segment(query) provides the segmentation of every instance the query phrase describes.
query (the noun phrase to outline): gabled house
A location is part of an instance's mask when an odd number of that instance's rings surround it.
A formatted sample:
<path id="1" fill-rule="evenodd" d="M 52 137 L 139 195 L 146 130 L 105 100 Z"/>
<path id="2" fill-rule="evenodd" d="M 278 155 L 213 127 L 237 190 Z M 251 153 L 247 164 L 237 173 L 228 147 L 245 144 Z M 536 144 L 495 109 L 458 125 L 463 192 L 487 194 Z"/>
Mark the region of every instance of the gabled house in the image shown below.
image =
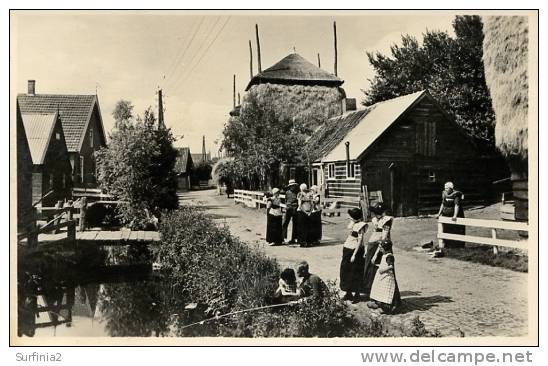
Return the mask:
<path id="1" fill-rule="evenodd" d="M 422 91 L 378 103 L 361 110 L 351 111 L 330 119 L 317 129 L 307 143 L 314 171 L 312 182 L 321 186 L 326 197 L 347 197 L 352 201 L 357 200 L 367 186 L 367 192 L 381 191 L 383 200 L 396 216 L 405 216 L 437 211 L 441 200 L 441 192 L 446 181 L 453 181 L 458 189 L 464 191 L 466 203 L 484 201 L 491 198 L 491 182 L 506 175 L 501 160 L 480 156 L 476 146 L 453 120 L 441 108 L 428 92 Z"/>
<path id="2" fill-rule="evenodd" d="M 59 200 L 63 200 L 70 197 L 72 185 L 70 161 L 61 121 L 59 115 L 56 111 L 55 113 L 22 113 L 21 116 L 32 160 L 32 203 L 37 202 L 49 192 L 54 191 L 39 203 L 43 206 L 52 206 Z"/>
<path id="3" fill-rule="evenodd" d="M 95 151 L 106 145 L 106 138 L 97 96 L 93 95 L 51 94 L 35 94 L 35 81 L 31 80 L 28 83 L 28 94 L 18 94 L 18 100 L 22 114 L 47 114 L 58 113 L 62 123 L 72 169 L 72 180 L 75 187 L 97 187 L 95 160 Z"/>
<path id="4" fill-rule="evenodd" d="M 174 169 L 177 174 L 178 184 L 177 189 L 183 191 L 188 191 L 191 187 L 191 176 L 193 165 L 193 158 L 189 147 L 185 147 L 181 148 L 177 148 L 177 155 Z"/>
<path id="5" fill-rule="evenodd" d="M 32 172 L 33 164 L 30 149 L 25 131 L 25 129 L 20 111 L 19 105 L 17 102 L 16 109 L 16 123 L 17 157 L 17 170 L 16 175 L 17 179 L 17 183 L 16 187 L 17 191 L 17 217 L 18 231 L 25 231 L 32 219 Z"/>

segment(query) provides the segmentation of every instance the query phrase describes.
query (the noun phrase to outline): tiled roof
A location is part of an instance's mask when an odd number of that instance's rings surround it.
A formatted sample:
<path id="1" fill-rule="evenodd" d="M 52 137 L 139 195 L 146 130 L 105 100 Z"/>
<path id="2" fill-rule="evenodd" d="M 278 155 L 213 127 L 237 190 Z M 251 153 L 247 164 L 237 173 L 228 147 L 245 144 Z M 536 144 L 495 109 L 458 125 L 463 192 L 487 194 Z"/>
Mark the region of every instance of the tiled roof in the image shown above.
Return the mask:
<path id="1" fill-rule="evenodd" d="M 19 94 L 18 99 L 22 113 L 54 113 L 59 111 L 67 145 L 68 151 L 79 151 L 81 139 L 90 118 L 93 106 L 95 105 L 96 99 L 96 95 L 67 95 L 45 94 L 27 95 L 29 94 Z"/>
<path id="2" fill-rule="evenodd" d="M 247 90 L 253 85 L 264 83 L 273 83 L 319 85 L 338 86 L 342 85 L 344 81 L 336 76 L 318 67 L 305 59 L 296 52 L 285 57 L 277 63 L 254 76 L 250 81 L 246 89 Z"/>
<path id="3" fill-rule="evenodd" d="M 57 119 L 57 113 L 39 114 L 27 114 L 23 113 L 22 118 L 33 163 L 33 164 L 38 165 L 43 164 L 47 150 Z"/>
<path id="4" fill-rule="evenodd" d="M 174 169 L 177 173 L 182 174 L 190 173 L 187 170 L 188 163 L 189 159 L 192 166 L 192 157 L 190 153 L 190 149 L 188 147 L 184 147 L 182 148 L 177 148 L 177 155 Z"/>
<path id="5" fill-rule="evenodd" d="M 338 138 L 338 143 L 326 154 L 320 157 L 322 162 L 346 160 L 346 150 L 345 141 L 349 142 L 350 159 L 355 160 L 371 146 L 382 134 L 387 129 L 403 114 L 412 106 L 428 94 L 424 91 L 420 91 L 412 94 L 406 95 L 385 101 L 377 103 L 367 108 L 370 111 L 357 120 L 349 124 L 355 124 L 352 128 L 345 128 L 341 133 L 342 137 Z M 342 117 L 335 117 L 330 120 L 335 120 Z"/>

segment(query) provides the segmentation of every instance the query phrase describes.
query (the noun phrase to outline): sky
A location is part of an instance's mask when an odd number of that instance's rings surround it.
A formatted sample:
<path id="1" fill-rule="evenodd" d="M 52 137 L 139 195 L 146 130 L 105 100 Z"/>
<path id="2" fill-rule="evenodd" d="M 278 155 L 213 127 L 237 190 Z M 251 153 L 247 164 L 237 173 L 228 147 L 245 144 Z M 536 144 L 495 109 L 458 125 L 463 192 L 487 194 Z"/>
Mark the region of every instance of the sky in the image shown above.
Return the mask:
<path id="1" fill-rule="evenodd" d="M 361 100 L 374 73 L 367 59 L 366 51 L 388 53 L 392 44 L 399 43 L 402 34 L 414 35 L 420 40 L 425 30 L 441 30 L 453 35 L 452 22 L 454 15 L 446 12 L 438 14 L 358 13 L 290 13 L 184 12 L 19 12 L 11 18 L 13 51 L 10 61 L 17 92 L 26 93 L 28 79 L 36 79 L 36 93 L 41 94 L 97 94 L 107 134 L 113 127 L 112 111 L 117 101 L 124 99 L 133 102 L 136 113 L 141 114 L 149 105 L 157 111 L 157 89 L 163 89 L 165 122 L 177 138 L 176 147 L 189 146 L 192 152 L 202 152 L 202 136 L 206 136 L 206 149 L 216 156 L 224 125 L 232 108 L 232 80 L 235 73 L 237 90 L 242 96 L 250 77 L 249 62 L 249 39 L 253 45 L 253 73 L 257 73 L 255 31 L 255 23 L 259 25 L 262 66 L 264 70 L 292 52 L 296 52 L 316 65 L 319 52 L 322 69 L 333 72 L 334 57 L 333 42 L 333 21 L 337 22 L 338 52 L 338 76 L 345 81 L 343 86 L 348 96 Z"/>

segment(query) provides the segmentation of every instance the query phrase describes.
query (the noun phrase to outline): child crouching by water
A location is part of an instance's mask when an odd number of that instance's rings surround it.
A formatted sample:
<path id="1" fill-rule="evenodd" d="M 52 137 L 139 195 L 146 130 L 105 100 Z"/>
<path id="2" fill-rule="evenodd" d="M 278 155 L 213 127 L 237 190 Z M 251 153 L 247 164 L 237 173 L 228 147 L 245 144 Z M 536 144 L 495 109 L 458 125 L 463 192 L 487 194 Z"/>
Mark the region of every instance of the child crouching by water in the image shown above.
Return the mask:
<path id="1" fill-rule="evenodd" d="M 380 306 L 383 311 L 387 313 L 392 313 L 396 311 L 401 302 L 401 300 L 395 274 L 394 261 L 395 263 L 394 255 L 391 253 L 385 252 L 378 267 L 371 290 L 370 299 L 374 301 L 373 303 L 368 303 L 368 306 L 372 308 L 377 308 Z"/>
<path id="2" fill-rule="evenodd" d="M 279 285 L 276 291 L 274 296 L 278 303 L 284 303 L 296 300 L 299 298 L 299 293 L 297 287 L 297 282 L 295 272 L 292 268 L 286 268 L 281 272 L 280 277 L 278 284 Z"/>

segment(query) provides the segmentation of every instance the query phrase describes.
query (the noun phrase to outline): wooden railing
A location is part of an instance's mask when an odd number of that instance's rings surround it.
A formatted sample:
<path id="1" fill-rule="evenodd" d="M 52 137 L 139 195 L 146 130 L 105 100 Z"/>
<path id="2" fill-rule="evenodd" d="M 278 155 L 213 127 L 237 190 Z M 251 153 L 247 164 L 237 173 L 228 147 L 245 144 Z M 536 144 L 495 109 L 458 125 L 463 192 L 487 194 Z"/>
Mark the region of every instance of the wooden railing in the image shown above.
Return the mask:
<path id="1" fill-rule="evenodd" d="M 235 189 L 234 192 L 234 203 L 242 203 L 248 207 L 255 208 L 260 209 L 258 208 L 266 207 L 266 201 L 264 192 L 258 191 L 251 191 Z M 282 201 L 281 207 L 286 208 L 285 201 L 285 195 L 281 194 L 280 197 Z"/>
<path id="2" fill-rule="evenodd" d="M 76 227 L 77 223 L 74 217 L 74 207 L 55 208 L 49 207 L 47 208 L 39 207 L 34 214 L 34 218 L 32 221 L 32 228 L 26 232 L 17 234 L 18 243 L 23 244 L 25 239 L 27 247 L 36 247 L 38 244 L 38 235 L 46 233 L 58 233 L 65 227 L 67 236 L 58 240 L 64 240 L 73 243 L 76 241 Z M 41 227 L 36 227 L 36 221 L 40 220 L 45 218 L 50 220 L 47 223 Z"/>
<path id="3" fill-rule="evenodd" d="M 527 249 L 528 240 L 516 240 L 502 239 L 497 237 L 497 229 L 514 231 L 529 232 L 529 224 L 522 222 L 515 222 L 492 220 L 461 218 L 457 218 L 455 222 L 449 217 L 440 217 L 438 220 L 438 238 L 440 247 L 444 240 L 452 240 L 493 246 L 494 254 L 498 253 L 497 246 L 521 249 Z M 491 237 L 485 237 L 468 235 L 452 234 L 443 232 L 443 224 L 449 224 L 490 229 L 491 233 Z"/>

